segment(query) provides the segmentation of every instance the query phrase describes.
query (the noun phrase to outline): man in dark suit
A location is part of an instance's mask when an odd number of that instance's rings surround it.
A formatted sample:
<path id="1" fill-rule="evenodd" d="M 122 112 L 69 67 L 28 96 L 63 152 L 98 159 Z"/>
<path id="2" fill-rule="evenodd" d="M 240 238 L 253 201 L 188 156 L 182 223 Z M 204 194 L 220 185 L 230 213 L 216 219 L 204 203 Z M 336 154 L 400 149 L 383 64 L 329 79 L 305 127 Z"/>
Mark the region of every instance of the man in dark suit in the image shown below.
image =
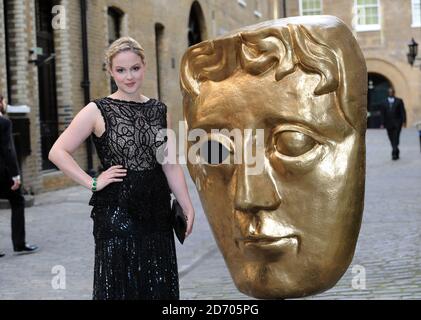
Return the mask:
<path id="1" fill-rule="evenodd" d="M 406 127 L 406 113 L 403 100 L 399 98 L 395 97 L 395 93 L 393 88 L 389 88 L 388 93 L 388 97 L 380 106 L 382 126 L 387 129 L 388 136 L 392 146 L 392 160 L 399 160 L 399 147 L 398 149 L 400 134 L 402 126 Z"/>
<path id="2" fill-rule="evenodd" d="M 24 218 L 25 202 L 24 198 L 22 194 L 19 169 L 14 144 L 12 137 L 12 125 L 11 121 L 3 116 L 7 105 L 5 99 L 0 95 L 0 198 L 8 199 L 12 210 L 11 224 L 12 226 L 12 242 L 15 253 L 32 253 L 37 251 L 38 247 L 33 245 L 27 245 L 25 242 L 25 220 Z M 4 253 L 0 251 L 0 257 L 4 257 Z"/>

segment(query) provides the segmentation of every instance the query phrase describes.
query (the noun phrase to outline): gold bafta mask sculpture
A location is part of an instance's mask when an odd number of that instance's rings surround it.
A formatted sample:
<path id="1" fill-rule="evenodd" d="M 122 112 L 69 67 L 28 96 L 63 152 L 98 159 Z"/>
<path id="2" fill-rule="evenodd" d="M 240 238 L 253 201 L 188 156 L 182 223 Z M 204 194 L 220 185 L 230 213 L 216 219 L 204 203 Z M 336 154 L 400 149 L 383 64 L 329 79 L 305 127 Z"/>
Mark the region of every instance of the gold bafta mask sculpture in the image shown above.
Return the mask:
<path id="1" fill-rule="evenodd" d="M 236 286 L 241 292 L 256 298 L 290 298 L 307 296 L 321 292 L 334 286 L 347 269 L 352 260 L 361 224 L 364 198 L 365 176 L 365 148 L 367 76 L 365 61 L 358 45 L 351 32 L 341 20 L 332 16 L 314 16 L 310 17 L 295 17 L 269 21 L 240 29 L 215 39 L 202 42 L 189 48 L 184 55 L 181 66 L 181 86 L 183 94 L 184 117 L 188 133 L 195 129 L 203 129 L 206 133 L 206 141 L 222 145 L 227 151 L 229 161 L 210 163 L 202 161 L 191 162 L 191 150 L 198 141 L 187 141 L 187 150 L 189 154 L 188 169 L 199 193 L 201 201 L 214 236 Z M 251 146 L 251 155 L 260 155 L 260 172 L 252 172 L 253 163 L 246 160 L 246 146 Z M 235 142 L 233 129 L 243 132 L 241 143 Z M 241 159 L 231 160 L 242 148 Z M 258 128 L 262 134 L 257 138 Z"/>

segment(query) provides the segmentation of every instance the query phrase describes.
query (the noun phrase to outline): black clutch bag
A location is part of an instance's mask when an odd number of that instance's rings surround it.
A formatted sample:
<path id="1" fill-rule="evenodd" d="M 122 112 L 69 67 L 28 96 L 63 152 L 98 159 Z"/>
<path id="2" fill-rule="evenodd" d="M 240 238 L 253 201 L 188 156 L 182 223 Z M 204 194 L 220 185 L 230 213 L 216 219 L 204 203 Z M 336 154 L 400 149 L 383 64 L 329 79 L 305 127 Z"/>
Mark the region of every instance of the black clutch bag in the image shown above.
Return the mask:
<path id="1" fill-rule="evenodd" d="M 176 235 L 176 236 L 182 245 L 183 243 L 185 238 L 185 234 L 187 229 L 187 222 L 182 208 L 176 199 L 174 199 L 172 203 L 171 211 L 173 222 L 173 228 Z"/>

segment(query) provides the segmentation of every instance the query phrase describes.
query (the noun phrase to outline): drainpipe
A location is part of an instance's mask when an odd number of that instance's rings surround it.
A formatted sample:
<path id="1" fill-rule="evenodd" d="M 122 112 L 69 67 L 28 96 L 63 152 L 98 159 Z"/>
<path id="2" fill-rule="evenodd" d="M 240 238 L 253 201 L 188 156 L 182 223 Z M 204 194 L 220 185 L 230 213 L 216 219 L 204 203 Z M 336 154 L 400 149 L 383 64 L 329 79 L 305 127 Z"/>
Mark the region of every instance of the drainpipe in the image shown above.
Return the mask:
<path id="1" fill-rule="evenodd" d="M 287 11 L 286 2 L 288 0 L 283 0 L 283 17 L 287 17 L 287 12 L 286 9 Z"/>
<path id="2" fill-rule="evenodd" d="M 83 80 L 81 83 L 81 87 L 83 88 L 84 96 L 84 102 L 86 106 L 90 101 L 90 91 L 89 68 L 88 43 L 87 24 L 87 19 L 86 10 L 87 12 L 86 0 L 80 0 L 81 19 L 82 35 L 82 40 L 83 74 Z M 87 173 L 92 176 L 96 173 L 93 169 L 92 144 L 93 143 L 90 135 L 86 142 L 87 150 L 87 154 L 88 166 Z"/>

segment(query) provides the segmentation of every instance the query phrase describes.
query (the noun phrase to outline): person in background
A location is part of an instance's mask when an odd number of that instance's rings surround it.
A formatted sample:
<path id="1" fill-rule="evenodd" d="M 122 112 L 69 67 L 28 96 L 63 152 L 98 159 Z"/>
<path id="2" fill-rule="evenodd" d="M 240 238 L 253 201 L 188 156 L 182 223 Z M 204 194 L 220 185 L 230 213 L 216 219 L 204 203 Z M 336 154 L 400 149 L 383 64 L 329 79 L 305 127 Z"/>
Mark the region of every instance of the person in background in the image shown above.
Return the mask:
<path id="1" fill-rule="evenodd" d="M 0 198 L 8 200 L 10 204 L 12 213 L 11 219 L 12 233 L 12 240 L 14 252 L 18 254 L 33 253 L 37 251 L 38 247 L 34 245 L 28 245 L 25 241 L 25 220 L 24 216 L 25 204 L 25 200 L 21 188 L 21 181 L 16 153 L 12 136 L 12 124 L 10 120 L 5 117 L 7 103 L 4 96 L 0 95 Z M 0 251 L 0 257 L 5 256 L 4 252 Z"/>
<path id="2" fill-rule="evenodd" d="M 392 148 L 392 160 L 399 160 L 399 147 L 398 149 L 400 134 L 402 127 L 406 127 L 406 113 L 403 100 L 399 98 L 395 97 L 395 92 L 393 88 L 388 88 L 388 96 L 380 106 L 381 115 L 382 123 L 382 127 L 386 128 L 388 135 Z"/>

